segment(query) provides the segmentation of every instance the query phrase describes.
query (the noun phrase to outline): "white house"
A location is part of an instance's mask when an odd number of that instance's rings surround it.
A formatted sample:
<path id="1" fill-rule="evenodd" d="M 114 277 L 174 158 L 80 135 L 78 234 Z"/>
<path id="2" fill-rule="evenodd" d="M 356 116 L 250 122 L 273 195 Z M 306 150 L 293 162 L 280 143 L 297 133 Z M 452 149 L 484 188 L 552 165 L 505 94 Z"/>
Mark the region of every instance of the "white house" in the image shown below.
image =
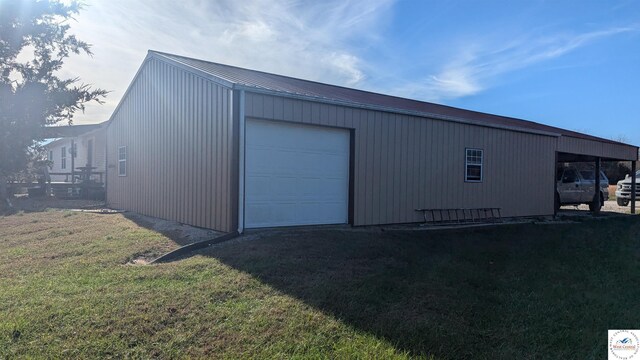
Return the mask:
<path id="1" fill-rule="evenodd" d="M 104 182 L 105 166 L 106 161 L 105 154 L 106 135 L 105 128 L 101 126 L 97 127 L 87 127 L 87 131 L 74 136 L 58 138 L 46 145 L 48 161 L 51 161 L 50 170 L 51 178 L 52 182 L 72 182 L 72 175 L 78 176 L 83 172 L 80 168 L 89 166 L 93 167 L 91 179 L 97 181 Z"/>

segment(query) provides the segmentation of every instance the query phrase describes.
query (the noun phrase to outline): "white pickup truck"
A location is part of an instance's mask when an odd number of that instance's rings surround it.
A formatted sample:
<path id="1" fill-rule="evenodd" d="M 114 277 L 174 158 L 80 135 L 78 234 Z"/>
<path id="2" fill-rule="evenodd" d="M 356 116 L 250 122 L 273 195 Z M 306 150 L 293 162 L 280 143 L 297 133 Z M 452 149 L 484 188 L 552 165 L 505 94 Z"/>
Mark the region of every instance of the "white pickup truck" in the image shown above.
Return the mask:
<path id="1" fill-rule="evenodd" d="M 556 182 L 557 180 L 556 205 L 556 210 L 563 205 L 569 205 L 588 204 L 591 211 L 595 211 L 601 209 L 596 207 L 595 194 L 595 183 L 594 170 L 584 169 L 578 169 L 574 167 L 560 167 L 557 171 Z M 608 200 L 608 190 L 609 180 L 601 170 L 600 174 L 600 208 L 606 200 Z"/>
<path id="2" fill-rule="evenodd" d="M 619 206 L 627 206 L 631 199 L 631 193 L 632 179 L 628 174 L 625 179 L 621 180 L 617 183 L 616 193 L 616 201 Z M 640 171 L 637 171 L 635 175 L 636 177 L 636 201 L 640 193 Z"/>

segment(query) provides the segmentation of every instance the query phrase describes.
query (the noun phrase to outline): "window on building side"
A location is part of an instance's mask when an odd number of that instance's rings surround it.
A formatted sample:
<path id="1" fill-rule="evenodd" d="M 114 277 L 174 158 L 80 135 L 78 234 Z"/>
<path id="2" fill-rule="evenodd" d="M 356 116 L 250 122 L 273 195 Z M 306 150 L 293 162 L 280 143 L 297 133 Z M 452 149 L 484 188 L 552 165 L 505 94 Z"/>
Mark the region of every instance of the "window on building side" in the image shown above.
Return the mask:
<path id="1" fill-rule="evenodd" d="M 66 169 L 66 153 L 67 148 L 65 147 L 61 147 L 61 163 L 60 165 L 61 169 Z"/>
<path id="2" fill-rule="evenodd" d="M 474 149 L 466 148 L 465 171 L 465 182 L 483 182 L 483 150 L 479 149 Z"/>
<path id="3" fill-rule="evenodd" d="M 126 176 L 127 172 L 127 147 L 125 146 L 120 146 L 118 150 L 118 175 L 121 176 Z"/>

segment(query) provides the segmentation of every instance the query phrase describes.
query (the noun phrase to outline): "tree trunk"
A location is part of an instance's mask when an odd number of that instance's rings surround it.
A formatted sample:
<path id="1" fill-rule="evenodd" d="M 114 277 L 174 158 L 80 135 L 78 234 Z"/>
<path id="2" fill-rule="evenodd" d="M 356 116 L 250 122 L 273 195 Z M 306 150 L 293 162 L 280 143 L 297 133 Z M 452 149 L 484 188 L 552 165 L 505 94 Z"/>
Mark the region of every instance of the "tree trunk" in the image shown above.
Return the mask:
<path id="1" fill-rule="evenodd" d="M 7 182 L 7 177 L 2 175 L 0 175 L 0 210 L 7 209 L 11 208 L 11 203 L 9 199 L 8 189 Z"/>

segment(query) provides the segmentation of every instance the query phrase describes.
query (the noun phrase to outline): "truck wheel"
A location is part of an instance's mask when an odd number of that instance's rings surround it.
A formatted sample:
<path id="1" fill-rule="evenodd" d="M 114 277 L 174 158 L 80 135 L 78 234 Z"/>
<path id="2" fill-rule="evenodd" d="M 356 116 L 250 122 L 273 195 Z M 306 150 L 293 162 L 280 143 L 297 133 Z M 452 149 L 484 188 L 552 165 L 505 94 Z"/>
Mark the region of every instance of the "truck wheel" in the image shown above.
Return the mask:
<path id="1" fill-rule="evenodd" d="M 600 210 L 602 208 L 603 202 L 603 198 L 601 194 L 600 196 L 600 200 L 598 208 L 596 205 L 596 201 L 589 203 L 589 209 L 591 212 L 595 212 Z"/>
<path id="2" fill-rule="evenodd" d="M 555 205 L 555 210 L 556 212 L 559 211 L 561 205 L 560 201 L 560 197 L 558 193 L 556 191 L 555 198 L 555 202 L 554 207 Z"/>
<path id="3" fill-rule="evenodd" d="M 618 205 L 623 207 L 628 205 L 629 204 L 629 200 L 618 198 L 616 200 Z"/>

